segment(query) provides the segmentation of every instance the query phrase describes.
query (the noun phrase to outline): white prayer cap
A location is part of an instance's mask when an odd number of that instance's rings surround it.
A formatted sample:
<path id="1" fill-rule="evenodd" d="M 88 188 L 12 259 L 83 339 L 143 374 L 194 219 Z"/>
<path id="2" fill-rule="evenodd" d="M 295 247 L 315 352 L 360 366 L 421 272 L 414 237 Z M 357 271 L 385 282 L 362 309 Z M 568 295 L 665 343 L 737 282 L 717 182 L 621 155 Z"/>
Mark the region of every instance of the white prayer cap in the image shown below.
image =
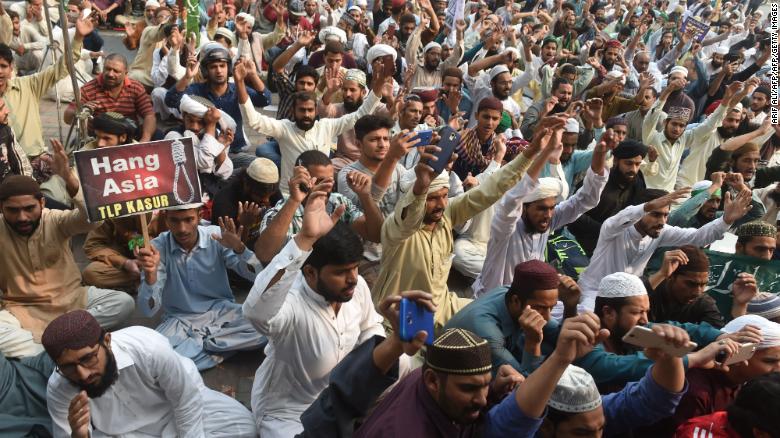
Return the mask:
<path id="1" fill-rule="evenodd" d="M 147 0 L 145 3 L 145 9 L 148 8 L 158 8 L 160 7 L 160 3 L 156 0 Z"/>
<path id="2" fill-rule="evenodd" d="M 581 368 L 574 365 L 568 365 L 558 382 L 546 405 L 556 410 L 567 413 L 581 413 L 593 411 L 602 405 L 602 399 L 597 387 L 593 378 L 588 372 Z"/>
<path id="3" fill-rule="evenodd" d="M 240 12 L 242 13 L 237 14 L 237 18 L 240 17 L 244 19 L 249 25 L 250 28 L 254 27 L 255 21 L 255 17 L 245 12 Z"/>
<path id="4" fill-rule="evenodd" d="M 637 296 L 648 295 L 643 283 L 637 276 L 623 272 L 617 272 L 604 277 L 600 282 L 597 296 L 605 298 L 616 298 Z"/>
<path id="5" fill-rule="evenodd" d="M 349 7 L 347 11 L 348 12 L 352 12 L 350 11 L 355 10 L 362 13 L 362 9 L 357 4 L 353 4 L 355 5 Z"/>
<path id="6" fill-rule="evenodd" d="M 743 110 L 743 106 L 741 102 L 739 102 L 730 110 L 732 111 L 736 111 L 740 112 Z"/>
<path id="7" fill-rule="evenodd" d="M 579 123 L 576 118 L 568 118 L 565 125 L 564 129 L 564 133 L 575 133 L 579 134 Z"/>
<path id="8" fill-rule="evenodd" d="M 513 47 L 509 47 L 504 50 L 504 54 L 508 52 L 513 54 L 513 59 L 517 60 L 518 59 L 520 58 L 520 54 L 519 50 Z"/>
<path id="9" fill-rule="evenodd" d="M 564 189 L 563 182 L 556 178 L 544 177 L 539 179 L 538 184 L 534 191 L 525 197 L 525 202 L 533 202 L 544 199 L 551 198 L 557 198 L 556 201 L 560 203 Z"/>
<path id="10" fill-rule="evenodd" d="M 335 26 L 329 26 L 322 29 L 319 33 L 319 39 L 321 43 L 325 44 L 328 40 L 333 39 L 337 40 L 343 44 L 347 41 L 346 33 L 341 29 Z"/>
<path id="11" fill-rule="evenodd" d="M 507 66 L 503 64 L 500 64 L 495 66 L 490 70 L 489 75 L 490 80 L 492 80 L 499 75 L 503 73 L 510 73 L 510 72 Z"/>
<path id="12" fill-rule="evenodd" d="M 724 326 L 721 330 L 726 333 L 731 334 L 737 332 L 747 325 L 752 325 L 760 328 L 762 339 L 760 344 L 756 348 L 760 350 L 780 346 L 780 324 L 770 321 L 762 316 L 754 315 L 744 315 L 734 319 Z"/>
<path id="13" fill-rule="evenodd" d="M 682 66 L 676 66 L 671 69 L 669 73 L 669 77 L 676 73 L 681 73 L 686 79 L 688 75 L 688 69 Z"/>
<path id="14" fill-rule="evenodd" d="M 442 47 L 440 44 L 434 41 L 430 41 L 424 48 L 423 53 L 427 53 L 430 50 L 436 48 L 441 49 Z"/>
<path id="15" fill-rule="evenodd" d="M 266 158 L 255 158 L 246 169 L 247 175 L 253 180 L 260 183 L 264 183 L 273 184 L 279 182 L 279 172 L 274 162 Z"/>
<path id="16" fill-rule="evenodd" d="M 231 47 L 235 47 L 237 42 L 236 39 L 235 33 L 230 30 L 230 29 L 223 27 L 219 27 L 215 32 L 215 36 L 220 35 L 226 38 L 230 41 L 231 45 Z"/>
<path id="17" fill-rule="evenodd" d="M 607 79 L 614 79 L 618 80 L 622 83 L 625 84 L 626 81 L 624 73 L 620 71 L 615 70 L 611 70 L 607 75 Z"/>
<path id="18" fill-rule="evenodd" d="M 377 44 L 368 49 L 366 56 L 367 64 L 371 64 L 376 58 L 389 55 L 392 55 L 394 62 L 397 58 L 397 51 L 392 47 L 388 45 L 384 44 Z"/>
<path id="19" fill-rule="evenodd" d="M 440 173 L 431 183 L 428 189 L 427 194 L 431 194 L 432 193 L 440 190 L 443 188 L 449 189 L 449 173 L 445 170 Z"/>
<path id="20" fill-rule="evenodd" d="M 48 10 L 49 8 L 50 19 L 54 22 L 59 23 L 60 19 L 59 10 L 59 8 L 55 7 L 49 7 Z"/>
<path id="21" fill-rule="evenodd" d="M 172 206 L 165 209 L 165 210 L 169 211 L 173 211 L 188 210 L 202 207 L 204 204 L 201 202 L 197 203 L 193 203 L 178 205 Z"/>
<path id="22" fill-rule="evenodd" d="M 717 54 L 724 55 L 724 56 L 728 54 L 729 52 L 729 46 L 722 45 L 718 45 L 714 50 L 714 53 Z"/>
<path id="23" fill-rule="evenodd" d="M 358 6 L 367 6 L 367 0 L 355 0 L 354 4 Z"/>
<path id="24" fill-rule="evenodd" d="M 357 83 L 362 87 L 365 88 L 367 83 L 366 73 L 361 70 L 357 69 L 348 69 L 345 75 L 344 81 L 353 81 Z"/>

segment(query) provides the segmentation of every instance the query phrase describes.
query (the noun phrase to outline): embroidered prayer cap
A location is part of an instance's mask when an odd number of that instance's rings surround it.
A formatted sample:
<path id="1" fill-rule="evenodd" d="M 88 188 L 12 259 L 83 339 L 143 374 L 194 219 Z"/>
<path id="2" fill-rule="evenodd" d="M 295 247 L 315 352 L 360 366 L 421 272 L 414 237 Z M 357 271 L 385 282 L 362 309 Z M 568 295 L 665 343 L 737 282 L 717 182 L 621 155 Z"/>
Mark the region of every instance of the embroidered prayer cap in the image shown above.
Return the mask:
<path id="1" fill-rule="evenodd" d="M 289 13 L 296 16 L 305 16 L 306 14 L 304 4 L 302 0 L 292 0 L 289 2 L 288 9 Z"/>
<path id="2" fill-rule="evenodd" d="M 525 296 L 537 290 L 546 290 L 557 289 L 560 282 L 560 276 L 555 268 L 549 264 L 539 260 L 529 260 L 516 265 L 512 282 L 508 292 L 520 296 Z"/>
<path id="3" fill-rule="evenodd" d="M 467 330 L 458 328 L 446 329 L 428 348 L 425 360 L 428 367 L 434 370 L 448 374 L 467 375 L 473 375 L 489 373 L 492 368 L 491 350 L 488 342 L 479 336 Z"/>
<path id="4" fill-rule="evenodd" d="M 55 361 L 59 358 L 65 349 L 76 350 L 93 346 L 99 343 L 104 332 L 95 318 L 95 317 L 85 310 L 74 310 L 61 315 L 50 322 L 44 331 L 41 338 L 41 342 L 48 355 Z"/>
<path id="5" fill-rule="evenodd" d="M 747 309 L 747 313 L 757 315 L 765 318 L 771 320 L 776 318 L 780 318 L 780 298 L 777 294 L 766 292 L 759 292 L 748 304 Z"/>
<path id="6" fill-rule="evenodd" d="M 619 143 L 617 147 L 613 150 L 612 155 L 618 159 L 627 159 L 639 156 L 643 158 L 648 154 L 648 147 L 639 141 L 628 139 Z"/>
<path id="7" fill-rule="evenodd" d="M 615 39 L 611 39 L 605 43 L 605 49 L 610 48 L 623 48 L 622 44 L 619 40 Z"/>
<path id="8" fill-rule="evenodd" d="M 246 169 L 246 174 L 253 180 L 260 183 L 273 184 L 279 182 L 279 172 L 274 162 L 266 158 L 255 158 Z"/>
<path id="9" fill-rule="evenodd" d="M 114 112 L 106 112 L 93 117 L 93 129 L 116 135 L 128 134 L 128 135 L 134 132 L 136 128 L 135 124 L 129 119 L 123 116 L 122 114 Z"/>
<path id="10" fill-rule="evenodd" d="M 495 66 L 491 69 L 489 73 L 489 77 L 491 81 L 497 77 L 499 75 L 503 73 L 510 73 L 509 68 L 504 64 L 500 64 Z"/>
<path id="11" fill-rule="evenodd" d="M 623 117 L 617 116 L 613 116 L 608 119 L 605 125 L 605 129 L 609 129 L 614 127 L 615 126 L 619 125 L 628 126 L 628 124 L 627 120 Z"/>
<path id="12" fill-rule="evenodd" d="M 39 199 L 43 197 L 43 194 L 37 181 L 28 176 L 22 175 L 8 175 L 0 184 L 0 201 L 4 201 L 14 196 L 23 196 L 30 195 Z"/>
<path id="13" fill-rule="evenodd" d="M 721 329 L 724 333 L 731 334 L 738 332 L 747 325 L 753 325 L 760 329 L 762 340 L 756 347 L 759 350 L 780 346 L 780 324 L 768 320 L 760 315 L 744 315 L 734 319 L 728 323 Z"/>
<path id="14" fill-rule="evenodd" d="M 500 100 L 499 100 L 493 96 L 489 96 L 480 100 L 478 107 L 477 112 L 487 109 L 496 110 L 494 111 L 502 112 L 504 109 L 503 105 Z"/>
<path id="15" fill-rule="evenodd" d="M 354 81 L 362 87 L 366 87 L 367 82 L 366 75 L 362 70 L 356 69 L 348 69 L 343 80 L 348 81 Z"/>
<path id="16" fill-rule="evenodd" d="M 159 2 L 156 0 L 147 0 L 144 7 L 145 9 L 148 8 L 153 8 L 157 9 L 158 8 L 161 6 Z"/>
<path id="17" fill-rule="evenodd" d="M 538 183 L 535 189 L 525 198 L 524 202 L 528 203 L 550 198 L 556 198 L 556 202 L 561 202 L 563 199 L 564 191 L 567 191 L 562 180 L 557 178 L 547 177 L 538 178 Z"/>
<path id="18" fill-rule="evenodd" d="M 588 372 L 581 368 L 573 365 L 569 365 L 560 378 L 555 388 L 548 401 L 547 405 L 556 410 L 567 413 L 582 413 L 591 411 L 598 408 L 602 403 L 602 399 L 597 387 L 593 378 Z"/>
<path id="19" fill-rule="evenodd" d="M 388 45 L 384 44 L 377 44 L 368 49 L 366 55 L 366 59 L 369 65 L 373 62 L 376 58 L 386 56 L 392 56 L 395 62 L 397 58 L 397 51 L 392 47 Z"/>
<path id="20" fill-rule="evenodd" d="M 637 296 L 648 295 L 643 283 L 637 276 L 623 272 L 617 272 L 604 277 L 600 282 L 597 296 L 605 298 L 617 298 Z"/>
<path id="21" fill-rule="evenodd" d="M 427 103 L 432 102 L 438 99 L 439 88 L 421 87 L 412 89 L 412 93 L 420 97 L 420 98 L 423 103 Z"/>
<path id="22" fill-rule="evenodd" d="M 777 228 L 773 225 L 763 221 L 757 220 L 740 225 L 736 230 L 735 233 L 738 238 L 745 237 L 769 237 L 776 238 Z"/>
<path id="23" fill-rule="evenodd" d="M 579 134 L 580 130 L 578 129 L 580 128 L 579 123 L 576 118 L 568 118 L 564 126 L 564 133 L 574 133 Z"/>
<path id="24" fill-rule="evenodd" d="M 667 116 L 668 119 L 676 119 L 683 120 L 687 123 L 690 118 L 692 112 L 690 108 L 678 106 L 673 106 L 669 108 Z"/>
<path id="25" fill-rule="evenodd" d="M 713 185 L 712 181 L 707 180 L 703 180 L 693 184 L 691 194 L 691 198 L 709 189 Z M 711 194 L 710 198 L 721 197 L 722 193 L 720 188 Z"/>
<path id="26" fill-rule="evenodd" d="M 361 8 L 358 4 L 354 4 L 348 8 L 346 12 L 350 12 L 354 10 L 361 13 L 363 12 Z"/>
<path id="27" fill-rule="evenodd" d="M 423 53 L 427 53 L 429 50 L 436 49 L 436 48 L 441 49 L 442 47 L 440 44 L 434 41 L 430 41 L 425 47 L 424 46 Z"/>

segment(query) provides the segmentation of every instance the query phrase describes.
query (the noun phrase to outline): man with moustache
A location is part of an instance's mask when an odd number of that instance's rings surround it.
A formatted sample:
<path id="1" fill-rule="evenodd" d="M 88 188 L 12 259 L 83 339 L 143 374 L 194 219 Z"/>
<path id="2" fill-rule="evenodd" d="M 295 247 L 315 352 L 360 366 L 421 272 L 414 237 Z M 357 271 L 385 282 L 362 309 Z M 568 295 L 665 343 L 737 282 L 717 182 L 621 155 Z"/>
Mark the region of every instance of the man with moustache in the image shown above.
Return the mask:
<path id="1" fill-rule="evenodd" d="M 529 260 L 545 260 L 547 245 L 550 234 L 574 221 L 580 216 L 598 204 L 600 194 L 607 182 L 608 172 L 605 167 L 606 155 L 615 145 L 612 133 L 608 131 L 594 149 L 591 165 L 585 177 L 583 187 L 568 199 L 564 200 L 563 190 L 565 182 L 555 178 L 538 178 L 545 163 L 535 162 L 517 185 L 505 193 L 495 207 L 484 267 L 472 288 L 476 296 L 500 286 L 512 283 L 515 266 Z"/>
<path id="2" fill-rule="evenodd" d="M 568 107 L 573 95 L 573 84 L 565 78 L 558 78 L 553 81 L 550 98 L 538 102 L 529 107 L 524 116 L 520 128 L 523 135 L 526 139 L 532 138 L 536 126 L 540 120 L 547 116 L 564 112 Z"/>
<path id="3" fill-rule="evenodd" d="M 150 329 L 138 326 L 130 327 L 111 333 L 106 332 L 89 312 L 75 309 L 56 318 L 43 334 L 42 341 L 47 353 L 58 367 L 48 380 L 47 397 L 48 412 L 53 420 L 54 437 L 88 438 L 94 436 L 158 436 L 248 438 L 257 436 L 250 412 L 233 398 L 207 388 L 192 361 L 177 354 L 164 336 Z"/>
<path id="4" fill-rule="evenodd" d="M 690 195 L 690 188 L 668 193 L 658 190 L 647 190 L 640 198 L 644 203 L 627 207 L 604 222 L 599 232 L 598 243 L 591 259 L 591 263 L 580 277 L 579 282 L 583 297 L 582 303 L 585 308 L 592 309 L 600 280 L 611 273 L 622 272 L 641 274 L 657 248 L 685 244 L 705 246 L 721 238 L 731 225 L 746 214 L 751 207 L 751 197 L 749 192 L 742 192 L 733 200 L 727 194 L 724 215 L 699 229 L 674 227 L 667 225 L 667 221 L 671 204 Z"/>
<path id="5" fill-rule="evenodd" d="M 340 207 L 332 212 L 326 209 L 328 195 L 318 186 L 312 188 L 308 197 L 300 230 L 271 261 L 258 276 L 243 305 L 243 312 L 260 333 L 268 337 L 267 356 L 256 373 L 252 391 L 252 409 L 260 436 L 267 438 L 287 438 L 303 431 L 300 416 L 327 386 L 332 369 L 353 350 L 376 335 L 383 336 L 382 318 L 374 309 L 369 288 L 357 271 L 364 247 L 358 235 L 338 219 L 346 208 Z"/>
<path id="6" fill-rule="evenodd" d="M 528 85 L 533 78 L 532 68 L 519 76 L 512 78 L 512 70 L 516 61 L 520 56 L 516 49 L 510 48 L 499 54 L 487 57 L 468 64 L 468 73 L 464 79 L 473 100 L 472 114 L 469 115 L 469 128 L 473 128 L 477 122 L 476 111 L 482 99 L 492 96 L 501 101 L 505 110 L 516 120 L 520 120 L 522 115 L 521 109 L 515 100 L 510 97 Z M 486 75 L 480 72 L 490 67 L 490 71 Z"/>
<path id="7" fill-rule="evenodd" d="M 415 67 L 409 87 L 412 89 L 420 87 L 432 87 L 439 88 L 442 84 L 442 72 L 451 67 L 457 67 L 463 55 L 463 34 L 465 27 L 465 23 L 456 23 L 456 46 L 454 51 L 442 62 L 442 46 L 438 43 L 434 41 L 429 42 L 422 50 L 423 56 L 422 62 L 418 62 L 418 54 L 421 44 L 421 38 L 422 34 L 426 29 L 422 26 L 413 32 L 407 45 L 405 54 L 407 65 Z"/>
<path id="8" fill-rule="evenodd" d="M 237 64 L 234 72 L 237 94 L 237 101 L 240 106 L 242 117 L 246 119 L 248 125 L 258 132 L 275 138 L 279 143 L 282 161 L 280 172 L 280 181 L 288 181 L 292 178 L 296 160 L 301 153 L 310 150 L 317 150 L 329 155 L 332 138 L 342 134 L 353 127 L 355 122 L 361 117 L 372 112 L 379 106 L 385 83 L 392 78 L 383 73 L 382 58 L 373 60 L 372 90 L 364 100 L 361 106 L 354 112 L 335 119 L 327 119 L 315 120 L 317 96 L 309 92 L 295 92 L 293 100 L 293 110 L 294 120 L 279 120 L 259 114 L 256 110 L 244 83 L 244 78 L 257 76 L 255 64 L 249 60 Z M 284 194 L 289 194 L 288 187 L 283 184 L 281 188 Z"/>
<path id="9" fill-rule="evenodd" d="M 134 310 L 133 298 L 123 292 L 82 286 L 82 276 L 71 251 L 71 239 L 74 235 L 86 233 L 100 225 L 88 223 L 79 181 L 71 170 L 63 146 L 58 142 L 52 142 L 54 159 L 50 162 L 56 174 L 65 181 L 68 195 L 74 199 L 76 208 L 72 210 L 50 210 L 46 208 L 40 186 L 29 176 L 12 175 L 5 178 L 0 186 L 0 207 L 3 219 L 0 223 L 0 233 L 3 237 L 4 256 L 0 259 L 0 288 L 3 292 L 0 314 L 0 352 L 7 357 L 31 356 L 41 352 L 40 337 L 49 322 L 64 312 L 77 309 L 86 309 L 96 317 L 101 325 L 108 328 L 121 324 Z"/>
<path id="10" fill-rule="evenodd" d="M 624 140 L 612 151 L 613 161 L 608 180 L 601 194 L 599 203 L 593 208 L 568 225 L 568 229 L 575 237 L 590 257 L 595 249 L 600 228 L 603 222 L 629 205 L 643 193 L 645 189 L 644 177 L 640 167 L 648 152 L 648 147 L 639 142 L 630 140 Z"/>

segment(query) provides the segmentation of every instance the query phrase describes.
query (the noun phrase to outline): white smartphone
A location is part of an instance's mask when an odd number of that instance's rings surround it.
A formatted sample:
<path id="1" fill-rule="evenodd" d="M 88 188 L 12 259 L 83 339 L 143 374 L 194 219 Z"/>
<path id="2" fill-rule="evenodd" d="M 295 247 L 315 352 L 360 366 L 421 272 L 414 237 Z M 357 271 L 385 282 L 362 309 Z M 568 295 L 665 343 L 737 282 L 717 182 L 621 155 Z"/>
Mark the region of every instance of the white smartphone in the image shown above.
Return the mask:
<path id="1" fill-rule="evenodd" d="M 739 350 L 725 361 L 724 365 L 730 365 L 734 364 L 748 360 L 752 357 L 755 352 L 756 348 L 756 343 L 746 343 L 745 344 L 741 344 Z"/>
<path id="2" fill-rule="evenodd" d="M 642 326 L 635 326 L 622 338 L 625 343 L 645 348 L 654 348 L 659 349 L 675 357 L 682 357 L 696 348 L 697 344 L 690 341 L 685 347 L 677 347 L 670 344 L 663 338 L 658 335 L 650 329 Z"/>

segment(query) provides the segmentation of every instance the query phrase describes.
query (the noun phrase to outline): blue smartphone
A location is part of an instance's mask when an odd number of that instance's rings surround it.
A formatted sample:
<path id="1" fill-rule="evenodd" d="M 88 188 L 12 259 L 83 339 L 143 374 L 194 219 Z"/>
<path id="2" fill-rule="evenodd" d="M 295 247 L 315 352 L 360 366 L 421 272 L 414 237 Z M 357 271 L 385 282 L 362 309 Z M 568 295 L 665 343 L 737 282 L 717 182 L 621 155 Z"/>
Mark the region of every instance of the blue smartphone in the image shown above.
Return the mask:
<path id="1" fill-rule="evenodd" d="M 441 150 L 435 154 L 437 161 L 430 161 L 426 163 L 433 169 L 435 176 L 441 173 L 447 165 L 452 155 L 460 141 L 461 135 L 449 126 L 446 126 L 439 131 L 440 139 L 437 145 Z"/>
<path id="2" fill-rule="evenodd" d="M 432 140 L 433 130 L 422 130 L 420 131 L 416 131 L 416 135 L 409 141 L 413 141 L 416 139 L 420 139 L 416 146 L 418 147 L 423 146 L 430 145 Z"/>
<path id="3" fill-rule="evenodd" d="M 412 340 L 418 331 L 425 330 L 428 335 L 425 342 L 428 345 L 432 345 L 434 336 L 434 321 L 433 314 L 424 307 L 413 301 L 403 297 L 400 303 L 399 319 L 399 338 L 403 341 L 408 342 Z"/>

